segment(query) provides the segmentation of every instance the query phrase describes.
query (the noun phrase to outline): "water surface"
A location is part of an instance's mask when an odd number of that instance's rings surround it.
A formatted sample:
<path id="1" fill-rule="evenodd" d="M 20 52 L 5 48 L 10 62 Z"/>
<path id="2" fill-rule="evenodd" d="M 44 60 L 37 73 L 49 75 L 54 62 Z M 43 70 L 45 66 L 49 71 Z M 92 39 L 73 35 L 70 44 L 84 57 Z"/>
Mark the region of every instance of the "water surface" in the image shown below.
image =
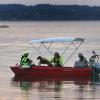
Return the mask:
<path id="1" fill-rule="evenodd" d="M 60 21 L 56 21 L 54 22 L 0 22 L 0 25 L 6 24 L 10 26 L 9 28 L 0 28 L 0 100 L 99 100 L 100 98 L 100 94 L 99 96 L 100 90 L 100 84 L 99 79 L 93 79 L 95 80 L 87 79 L 80 79 L 74 78 L 76 79 L 71 78 L 63 80 L 53 80 L 43 79 L 41 80 L 37 78 L 37 80 L 31 79 L 33 80 L 27 80 L 17 79 L 15 78 L 13 73 L 10 69 L 9 66 L 14 64 L 18 62 L 23 52 L 28 51 L 32 51 L 28 48 L 31 48 L 29 41 L 34 38 L 38 38 L 57 37 L 80 37 L 85 39 L 85 43 L 81 46 L 80 51 L 81 52 L 88 58 L 90 57 L 92 51 L 95 50 L 99 55 L 100 51 L 100 21 Z M 75 58 L 70 60 L 72 61 L 70 62 L 75 62 L 72 60 L 76 60 Z"/>

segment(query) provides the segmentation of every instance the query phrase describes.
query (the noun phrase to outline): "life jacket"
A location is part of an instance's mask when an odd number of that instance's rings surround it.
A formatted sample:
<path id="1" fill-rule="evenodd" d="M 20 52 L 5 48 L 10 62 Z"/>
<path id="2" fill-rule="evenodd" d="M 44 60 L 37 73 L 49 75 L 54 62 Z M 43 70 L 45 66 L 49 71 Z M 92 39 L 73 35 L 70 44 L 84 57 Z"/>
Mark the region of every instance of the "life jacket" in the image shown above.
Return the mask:
<path id="1" fill-rule="evenodd" d="M 28 59 L 28 57 L 24 57 L 26 56 L 22 57 L 20 64 L 23 65 L 28 65 L 29 64 Z"/>
<path id="2" fill-rule="evenodd" d="M 61 57 L 58 58 L 54 57 L 53 61 L 54 59 L 54 66 L 58 67 L 62 66 L 62 63 L 63 61 Z"/>

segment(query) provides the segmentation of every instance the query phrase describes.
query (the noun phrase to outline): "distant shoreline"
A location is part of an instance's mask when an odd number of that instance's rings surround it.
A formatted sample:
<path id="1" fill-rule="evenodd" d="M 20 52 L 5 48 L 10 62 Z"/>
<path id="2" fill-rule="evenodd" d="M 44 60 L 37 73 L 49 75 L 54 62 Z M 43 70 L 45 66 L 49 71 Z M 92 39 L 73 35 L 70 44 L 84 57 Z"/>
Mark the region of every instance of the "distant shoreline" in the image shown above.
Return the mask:
<path id="1" fill-rule="evenodd" d="M 83 6 L 77 5 L 56 5 L 44 4 L 40 4 L 33 6 L 29 6 L 18 4 L 0 4 L 0 21 L 87 21 L 100 20 L 100 6 L 91 6 L 81 5 Z"/>
<path id="2" fill-rule="evenodd" d="M 65 22 L 70 21 L 100 21 L 100 19 L 96 19 L 98 20 L 0 20 L 0 22 L 53 22 L 56 21 L 54 22 L 59 21 L 67 21 Z"/>

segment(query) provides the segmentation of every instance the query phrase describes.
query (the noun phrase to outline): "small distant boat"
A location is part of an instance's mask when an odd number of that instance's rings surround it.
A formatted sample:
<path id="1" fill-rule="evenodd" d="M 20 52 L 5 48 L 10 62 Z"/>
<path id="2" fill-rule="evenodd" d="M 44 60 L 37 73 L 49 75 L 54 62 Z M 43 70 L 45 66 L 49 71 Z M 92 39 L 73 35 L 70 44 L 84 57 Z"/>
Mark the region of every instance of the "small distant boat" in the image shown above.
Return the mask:
<path id="1" fill-rule="evenodd" d="M 68 66 L 59 67 L 43 66 L 33 66 L 30 68 L 21 68 L 21 66 L 19 65 L 15 65 L 10 67 L 12 71 L 13 71 L 15 75 L 22 76 L 31 76 L 35 77 L 39 76 L 43 76 L 46 77 L 44 76 L 55 77 L 69 77 L 67 76 L 71 77 L 69 76 L 73 77 L 71 76 L 76 77 L 91 77 L 94 71 L 94 69 L 93 68 L 89 68 L 87 65 L 87 67 L 83 67 L 83 68 L 80 66 L 77 67 L 76 65 L 72 67 Z M 67 51 L 71 44 L 72 47 L 73 45 L 75 49 L 68 58 L 66 58 L 64 65 L 67 61 L 67 59 L 68 61 L 70 57 L 73 56 L 73 55 L 78 49 L 84 41 L 84 39 L 80 38 L 67 38 L 65 37 L 61 38 L 54 38 L 38 39 L 34 39 L 31 41 L 32 45 L 35 49 L 36 50 L 39 52 L 41 51 L 39 50 L 42 44 L 50 54 L 55 54 L 51 52 L 50 49 L 50 48 L 53 43 L 57 43 L 61 42 L 61 44 L 64 44 L 65 49 L 63 48 L 62 50 L 64 49 L 64 51 L 61 53 L 63 54 Z M 38 48 L 33 45 L 33 42 L 37 47 L 36 43 L 40 43 L 40 46 Z M 69 43 L 70 45 L 69 44 L 68 48 L 65 43 Z M 49 42 L 51 44 L 47 47 L 48 46 L 44 44 L 48 44 Z M 42 53 L 38 53 L 41 54 L 42 56 Z"/>
<path id="2" fill-rule="evenodd" d="M 0 28 L 9 28 L 9 26 L 4 24 L 5 25 L 0 25 Z"/>

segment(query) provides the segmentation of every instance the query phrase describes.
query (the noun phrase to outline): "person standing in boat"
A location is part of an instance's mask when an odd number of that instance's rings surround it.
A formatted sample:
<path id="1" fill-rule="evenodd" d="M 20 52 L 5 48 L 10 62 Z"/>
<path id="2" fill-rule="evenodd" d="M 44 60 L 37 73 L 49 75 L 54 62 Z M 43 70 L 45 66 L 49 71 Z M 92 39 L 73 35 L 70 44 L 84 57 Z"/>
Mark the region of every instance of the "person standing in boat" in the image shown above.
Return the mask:
<path id="1" fill-rule="evenodd" d="M 83 63 L 84 65 L 84 67 L 88 67 L 88 60 L 84 57 L 82 53 L 79 53 L 78 58 L 79 56 L 79 62 Z"/>
<path id="2" fill-rule="evenodd" d="M 32 60 L 28 58 L 29 54 L 30 53 L 24 53 L 21 58 L 20 62 L 20 66 L 23 68 L 29 68 L 32 64 Z"/>
<path id="3" fill-rule="evenodd" d="M 63 62 L 62 58 L 58 52 L 55 52 L 54 57 L 49 61 L 54 64 L 55 67 L 62 67 L 63 63 Z"/>
<path id="4" fill-rule="evenodd" d="M 89 66 L 93 68 L 95 63 L 96 61 L 97 63 L 99 59 L 99 55 L 94 51 L 91 53 L 93 54 L 89 60 Z"/>

